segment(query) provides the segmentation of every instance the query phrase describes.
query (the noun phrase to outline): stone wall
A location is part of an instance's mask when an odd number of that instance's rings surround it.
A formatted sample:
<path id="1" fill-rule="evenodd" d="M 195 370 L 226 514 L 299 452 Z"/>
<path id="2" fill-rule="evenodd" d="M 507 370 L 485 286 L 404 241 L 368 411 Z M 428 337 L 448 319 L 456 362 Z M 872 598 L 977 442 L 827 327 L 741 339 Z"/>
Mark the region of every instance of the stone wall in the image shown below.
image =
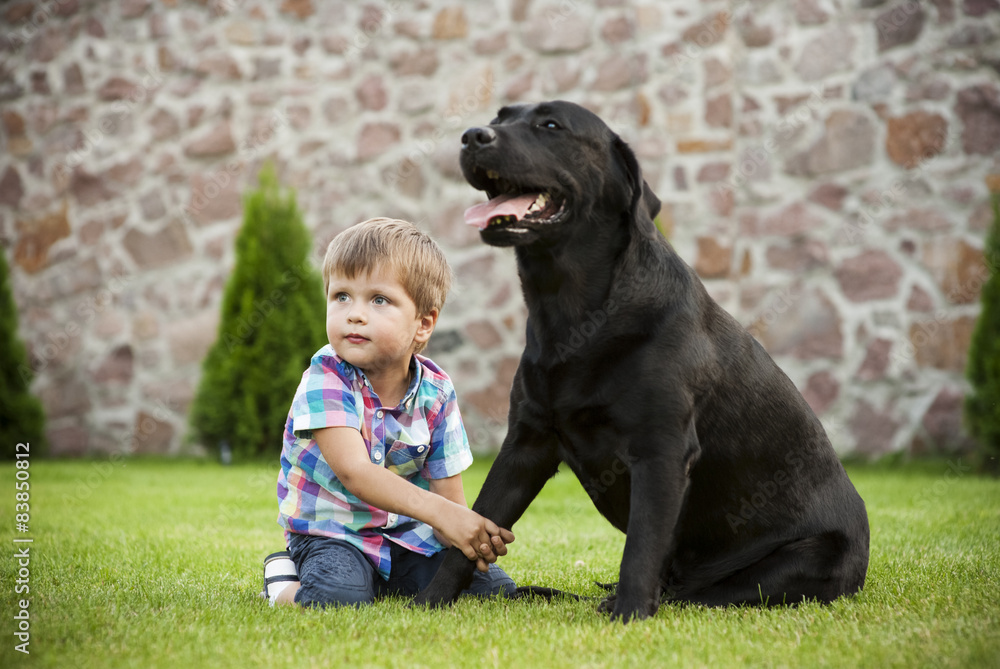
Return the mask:
<path id="1" fill-rule="evenodd" d="M 1000 4 L 995 0 L 759 0 L 419 2 L 53 0 L 6 3 L 0 11 L 2 150 L 0 154 L 0 237 L 10 258 L 21 318 L 55 454 L 187 451 L 185 417 L 214 328 L 240 219 L 240 197 L 265 159 L 274 159 L 284 182 L 295 187 L 319 252 L 338 230 L 374 215 L 413 219 L 443 243 L 458 279 L 429 350 L 456 380 L 472 442 L 480 449 L 494 447 L 503 435 L 507 393 L 522 345 L 525 314 L 511 251 L 486 248 L 462 221 L 462 211 L 483 198 L 464 183 L 457 168 L 459 136 L 470 125 L 486 123 L 502 104 L 563 97 L 597 111 L 635 148 L 649 182 L 664 202 L 663 224 L 679 253 L 698 270 L 713 296 L 760 339 L 813 405 L 841 453 L 954 450 L 968 445 L 960 424 L 964 360 L 987 265 L 981 248 L 989 221 L 988 190 L 1000 186 Z"/>

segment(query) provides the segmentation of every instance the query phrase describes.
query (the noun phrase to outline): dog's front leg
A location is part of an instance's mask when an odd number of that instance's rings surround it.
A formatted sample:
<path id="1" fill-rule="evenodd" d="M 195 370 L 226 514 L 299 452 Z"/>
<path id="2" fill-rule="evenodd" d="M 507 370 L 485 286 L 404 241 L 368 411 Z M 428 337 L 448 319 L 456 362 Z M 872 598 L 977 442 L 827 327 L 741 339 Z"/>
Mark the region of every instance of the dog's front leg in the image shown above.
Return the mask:
<path id="1" fill-rule="evenodd" d="M 630 508 L 626 541 L 620 571 L 620 580 L 612 611 L 612 620 L 626 621 L 654 616 L 658 608 L 661 591 L 660 576 L 674 549 L 674 532 L 688 486 L 687 470 L 698 455 L 697 438 L 692 420 L 682 436 L 655 443 L 647 439 L 636 451 L 643 454 L 634 456 L 630 472 L 631 479 Z"/>
<path id="2" fill-rule="evenodd" d="M 556 473 L 560 460 L 555 436 L 549 432 L 537 430 L 519 423 L 512 423 L 496 460 L 488 473 L 480 493 L 472 507 L 474 511 L 491 520 L 501 527 L 510 529 L 521 516 L 549 478 Z M 437 573 L 428 586 L 416 597 L 415 604 L 437 606 L 452 602 L 471 582 L 475 565 L 459 549 L 451 547 Z"/>

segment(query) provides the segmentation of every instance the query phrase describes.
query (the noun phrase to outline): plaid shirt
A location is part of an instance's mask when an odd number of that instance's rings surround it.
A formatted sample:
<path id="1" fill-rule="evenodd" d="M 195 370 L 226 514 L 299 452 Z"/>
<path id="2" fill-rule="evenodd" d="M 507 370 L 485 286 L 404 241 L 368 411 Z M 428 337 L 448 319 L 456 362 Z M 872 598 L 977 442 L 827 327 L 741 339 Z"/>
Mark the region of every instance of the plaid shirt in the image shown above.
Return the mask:
<path id="1" fill-rule="evenodd" d="M 311 430 L 344 425 L 360 431 L 372 461 L 426 490 L 430 479 L 448 478 L 465 470 L 473 460 L 450 378 L 428 358 L 416 354 L 410 364 L 417 371 L 403 399 L 396 408 L 384 408 L 362 371 L 341 359 L 328 344 L 315 354 L 298 387 L 287 420 L 277 486 L 279 505 L 278 523 L 288 532 L 340 538 L 359 548 L 386 579 L 391 571 L 389 541 L 426 556 L 443 549 L 429 525 L 409 517 L 393 514 L 366 504 L 345 488 L 323 458 Z"/>

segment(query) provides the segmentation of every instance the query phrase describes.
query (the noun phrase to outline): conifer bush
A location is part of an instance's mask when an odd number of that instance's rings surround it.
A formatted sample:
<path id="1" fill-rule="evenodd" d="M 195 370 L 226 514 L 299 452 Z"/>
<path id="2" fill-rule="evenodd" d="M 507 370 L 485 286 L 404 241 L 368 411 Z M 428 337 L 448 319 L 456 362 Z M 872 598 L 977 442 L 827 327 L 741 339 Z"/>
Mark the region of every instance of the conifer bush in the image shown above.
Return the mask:
<path id="1" fill-rule="evenodd" d="M 11 284 L 9 266 L 4 252 L 0 248 L 0 455 L 5 459 L 14 459 L 17 443 L 29 444 L 29 455 L 36 455 L 45 449 L 44 425 L 45 419 L 43 408 L 38 398 L 31 394 L 29 388 L 33 375 L 28 363 L 26 350 L 18 335 L 18 315 Z"/>
<path id="2" fill-rule="evenodd" d="M 243 223 L 235 243 L 235 266 L 224 290 L 218 336 L 203 362 L 201 380 L 191 409 L 190 422 L 195 439 L 214 449 L 227 442 L 235 459 L 280 452 L 285 422 L 294 392 L 312 356 L 326 341 L 325 326 L 326 303 L 320 274 L 308 260 L 312 240 L 300 214 L 293 191 L 282 192 L 273 167 L 266 164 L 259 176 L 259 187 L 244 197 Z"/>
<path id="3" fill-rule="evenodd" d="M 990 275 L 980 291 L 982 308 L 972 336 L 967 367 L 967 373 L 972 389 L 965 402 L 966 427 L 979 444 L 983 467 L 994 474 L 1000 473 L 1000 194 L 994 194 L 993 199 L 993 223 L 985 244 L 985 257 Z"/>

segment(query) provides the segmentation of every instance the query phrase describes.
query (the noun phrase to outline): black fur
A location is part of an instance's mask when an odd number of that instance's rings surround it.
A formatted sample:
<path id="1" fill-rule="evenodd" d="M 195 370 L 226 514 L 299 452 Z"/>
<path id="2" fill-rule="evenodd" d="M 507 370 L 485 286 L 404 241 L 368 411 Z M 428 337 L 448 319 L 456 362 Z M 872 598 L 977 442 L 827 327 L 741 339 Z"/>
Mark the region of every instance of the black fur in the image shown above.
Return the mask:
<path id="1" fill-rule="evenodd" d="M 862 589 L 868 564 L 869 530 L 865 506 L 842 467 L 820 423 L 795 387 L 752 336 L 710 298 L 700 280 L 655 228 L 653 220 L 661 204 L 644 181 L 633 151 L 596 116 L 578 105 L 560 101 L 503 108 L 490 126 L 466 131 L 460 165 L 470 184 L 489 193 L 545 191 L 563 205 L 563 216 L 550 223 L 525 221 L 487 227 L 480 235 L 489 245 L 514 246 L 528 312 L 527 341 L 511 390 L 508 434 L 473 509 L 503 527 L 512 527 L 562 461 L 579 477 L 600 513 L 627 535 L 617 590 L 600 605 L 619 621 L 655 615 L 661 601 L 693 602 L 712 606 L 793 604 L 807 599 L 827 602 Z M 474 564 L 453 548 L 434 579 L 416 603 L 438 605 L 453 601 L 470 580 Z"/>

